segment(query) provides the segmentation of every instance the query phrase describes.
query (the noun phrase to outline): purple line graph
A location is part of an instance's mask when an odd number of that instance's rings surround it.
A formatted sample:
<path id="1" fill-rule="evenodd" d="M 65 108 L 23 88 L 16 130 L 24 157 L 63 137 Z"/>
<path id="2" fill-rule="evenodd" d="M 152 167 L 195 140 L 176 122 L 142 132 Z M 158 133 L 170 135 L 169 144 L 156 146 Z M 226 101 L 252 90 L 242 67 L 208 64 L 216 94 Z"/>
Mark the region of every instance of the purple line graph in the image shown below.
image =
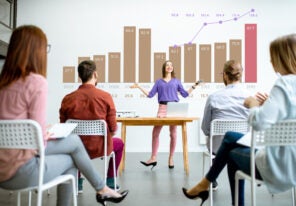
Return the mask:
<path id="1" fill-rule="evenodd" d="M 198 36 L 206 26 L 218 24 L 223 24 L 223 23 L 236 21 L 251 14 L 255 12 L 255 9 L 252 9 L 242 14 L 237 14 L 235 17 L 227 19 L 221 20 L 210 22 L 204 22 L 200 27 L 196 33 L 195 33 L 193 37 L 188 43 L 188 44 L 192 44 L 196 39 Z M 180 44 L 180 45 L 175 44 L 174 46 L 175 48 L 177 47 L 184 46 L 184 44 Z"/>

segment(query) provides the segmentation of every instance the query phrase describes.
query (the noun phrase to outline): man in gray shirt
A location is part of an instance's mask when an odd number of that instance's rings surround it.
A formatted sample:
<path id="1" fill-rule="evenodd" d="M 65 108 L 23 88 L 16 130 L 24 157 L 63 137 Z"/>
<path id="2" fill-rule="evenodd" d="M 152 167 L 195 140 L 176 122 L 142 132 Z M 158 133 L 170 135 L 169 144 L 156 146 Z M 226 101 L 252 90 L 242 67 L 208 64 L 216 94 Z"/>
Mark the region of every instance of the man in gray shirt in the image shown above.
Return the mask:
<path id="1" fill-rule="evenodd" d="M 226 87 L 209 95 L 205 105 L 204 113 L 201 128 L 204 133 L 207 137 L 207 147 L 210 152 L 209 143 L 210 129 L 211 121 L 215 119 L 248 119 L 249 110 L 243 105 L 245 98 L 251 96 L 250 92 L 243 87 L 241 83 L 242 72 L 243 70 L 240 63 L 234 60 L 229 60 L 224 64 L 223 75 L 223 80 Z M 212 140 L 212 150 L 215 155 L 221 143 L 223 136 L 215 136 Z M 217 182 L 213 182 L 213 190 L 217 189 Z"/>

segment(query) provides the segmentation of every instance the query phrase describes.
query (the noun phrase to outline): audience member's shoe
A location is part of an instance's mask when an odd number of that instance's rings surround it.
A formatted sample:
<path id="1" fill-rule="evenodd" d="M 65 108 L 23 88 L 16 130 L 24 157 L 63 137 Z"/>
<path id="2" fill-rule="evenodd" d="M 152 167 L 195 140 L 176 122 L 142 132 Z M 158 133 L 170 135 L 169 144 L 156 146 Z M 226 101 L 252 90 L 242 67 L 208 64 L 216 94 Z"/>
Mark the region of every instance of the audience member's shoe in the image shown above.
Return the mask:
<path id="1" fill-rule="evenodd" d="M 78 193 L 83 193 L 83 184 L 84 178 L 80 177 L 78 180 Z"/>
<path id="2" fill-rule="evenodd" d="M 200 206 L 202 206 L 204 202 L 208 199 L 209 195 L 209 191 L 201 191 L 199 194 L 195 195 L 191 195 L 187 193 L 187 189 L 183 187 L 182 190 L 185 196 L 189 199 L 196 199 L 200 198 L 201 199 L 201 203 Z"/>
<path id="3" fill-rule="evenodd" d="M 104 195 L 106 194 L 97 194 L 96 196 L 97 202 L 98 202 L 104 206 L 106 206 L 106 202 L 118 203 L 122 201 L 127 195 L 129 191 L 127 190 L 124 191 L 120 193 L 121 196 L 119 197 L 115 197 L 107 195 L 109 194 Z"/>
<path id="4" fill-rule="evenodd" d="M 216 180 L 212 183 L 212 187 L 213 191 L 217 190 L 218 188 L 218 184 Z"/>
<path id="5" fill-rule="evenodd" d="M 107 182 L 106 185 L 110 188 L 115 190 L 116 188 L 117 191 L 121 189 L 119 185 L 117 184 L 116 183 L 116 187 L 115 189 L 114 182 L 114 178 L 107 178 Z"/>

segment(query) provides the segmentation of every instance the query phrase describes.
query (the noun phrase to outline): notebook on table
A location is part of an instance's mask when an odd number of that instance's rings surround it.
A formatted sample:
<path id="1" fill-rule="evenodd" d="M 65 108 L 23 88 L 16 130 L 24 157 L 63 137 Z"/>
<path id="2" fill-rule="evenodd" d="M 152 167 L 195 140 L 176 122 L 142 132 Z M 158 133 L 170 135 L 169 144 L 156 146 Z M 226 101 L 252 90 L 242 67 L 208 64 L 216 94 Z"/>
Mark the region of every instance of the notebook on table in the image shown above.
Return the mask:
<path id="1" fill-rule="evenodd" d="M 188 113 L 189 104 L 187 103 L 172 102 L 168 102 L 167 105 L 167 117 L 187 117 Z"/>

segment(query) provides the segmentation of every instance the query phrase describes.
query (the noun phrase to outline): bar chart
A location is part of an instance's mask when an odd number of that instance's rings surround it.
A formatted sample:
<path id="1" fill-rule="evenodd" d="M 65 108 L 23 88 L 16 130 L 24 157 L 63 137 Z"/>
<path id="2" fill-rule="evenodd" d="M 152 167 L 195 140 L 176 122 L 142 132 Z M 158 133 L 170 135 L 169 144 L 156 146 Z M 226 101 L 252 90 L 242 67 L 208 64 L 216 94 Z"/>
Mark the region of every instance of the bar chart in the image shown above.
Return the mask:
<path id="1" fill-rule="evenodd" d="M 223 83 L 222 74 L 224 62 L 231 58 L 241 62 L 244 69 L 244 74 L 242 82 L 249 83 L 257 83 L 257 23 L 240 23 L 239 20 L 253 15 L 256 10 L 252 9 L 242 14 L 235 15 L 231 18 L 203 23 L 196 32 L 191 40 L 183 44 L 179 44 L 169 45 L 161 51 L 154 51 L 152 43 L 153 41 L 153 28 L 143 28 L 135 26 L 123 26 L 122 51 L 106 51 L 105 54 L 97 54 L 87 57 L 77 57 L 78 63 L 87 59 L 91 59 L 95 61 L 99 75 L 99 82 L 106 83 L 131 83 L 135 82 L 144 83 L 150 83 L 155 81 L 162 76 L 161 69 L 162 65 L 165 60 L 170 59 L 173 63 L 176 76 L 181 79 L 183 83 L 191 83 L 201 79 L 205 82 L 210 83 Z M 230 33 L 228 38 L 223 41 L 217 41 L 201 42 L 198 40 L 199 34 L 206 31 L 207 27 L 212 27 L 216 25 L 226 24 L 229 22 L 236 22 L 236 28 L 243 32 L 241 32 L 240 38 L 234 37 Z M 63 83 L 73 83 L 80 82 L 76 70 L 77 66 L 63 66 Z"/>

